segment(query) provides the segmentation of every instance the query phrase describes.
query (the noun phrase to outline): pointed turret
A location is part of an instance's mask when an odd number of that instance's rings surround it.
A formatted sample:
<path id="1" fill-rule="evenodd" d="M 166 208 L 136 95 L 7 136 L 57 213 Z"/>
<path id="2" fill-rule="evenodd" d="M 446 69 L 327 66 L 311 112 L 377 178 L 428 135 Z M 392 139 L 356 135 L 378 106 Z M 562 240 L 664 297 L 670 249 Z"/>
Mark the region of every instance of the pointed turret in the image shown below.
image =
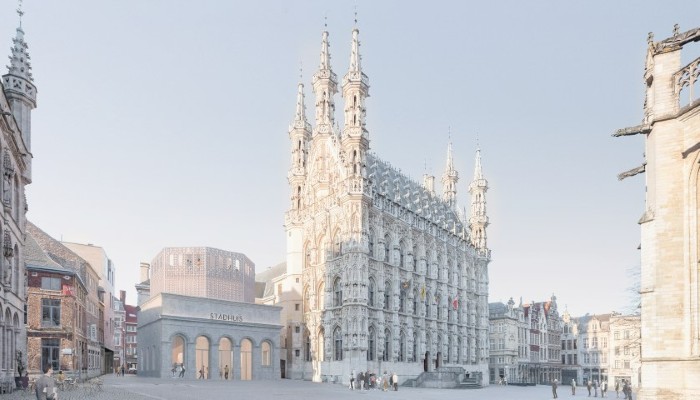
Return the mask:
<path id="1" fill-rule="evenodd" d="M 489 224 L 488 217 L 486 213 L 486 193 L 488 189 L 488 182 L 483 177 L 481 162 L 480 150 L 477 149 L 475 160 L 474 178 L 469 187 L 469 192 L 471 196 L 471 211 L 469 220 L 473 245 L 480 250 L 487 251 L 486 229 Z"/>
<path id="2" fill-rule="evenodd" d="M 443 188 L 443 200 L 454 210 L 456 210 L 456 205 L 458 174 L 454 167 L 451 142 L 448 142 L 447 158 L 445 171 L 442 178 Z"/>
<path id="3" fill-rule="evenodd" d="M 8 101 L 10 107 L 10 111 L 14 117 L 20 131 L 27 152 L 31 152 L 31 112 L 36 106 L 36 95 L 37 91 L 32 78 L 30 58 L 28 51 L 28 46 L 24 38 L 24 32 L 21 25 L 21 18 L 24 13 L 21 9 L 16 10 L 20 16 L 20 21 L 19 26 L 16 30 L 16 35 L 13 39 L 13 45 L 11 49 L 10 63 L 7 67 L 9 72 L 2 77 L 4 93 Z M 31 161 L 31 156 L 27 156 L 26 160 L 28 168 L 25 173 L 27 179 L 30 179 L 31 173 L 30 165 Z"/>
<path id="4" fill-rule="evenodd" d="M 337 91 L 337 75 L 332 71 L 330 63 L 329 34 L 325 30 L 322 34 L 322 42 L 319 68 L 313 77 L 313 84 L 316 100 L 315 106 L 316 110 L 315 115 L 315 125 L 314 134 L 321 133 L 331 133 L 334 122 L 335 107 L 333 98 Z"/>
<path id="5" fill-rule="evenodd" d="M 292 209 L 297 209 L 301 208 L 301 201 L 302 191 L 306 173 L 308 148 L 311 137 L 311 127 L 306 118 L 305 112 L 304 91 L 304 85 L 300 82 L 298 85 L 298 89 L 295 116 L 289 130 L 289 137 L 292 145 L 291 150 L 292 159 L 288 177 L 291 191 Z"/>
<path id="6" fill-rule="evenodd" d="M 344 125 L 342 137 L 342 147 L 349 161 L 347 165 L 348 175 L 362 176 L 364 163 L 369 146 L 368 134 L 365 125 L 365 100 L 369 95 L 368 91 L 369 87 L 367 76 L 361 71 L 361 57 L 359 51 L 359 30 L 356 26 L 352 32 L 352 40 L 349 70 L 343 79 L 344 119 Z"/>

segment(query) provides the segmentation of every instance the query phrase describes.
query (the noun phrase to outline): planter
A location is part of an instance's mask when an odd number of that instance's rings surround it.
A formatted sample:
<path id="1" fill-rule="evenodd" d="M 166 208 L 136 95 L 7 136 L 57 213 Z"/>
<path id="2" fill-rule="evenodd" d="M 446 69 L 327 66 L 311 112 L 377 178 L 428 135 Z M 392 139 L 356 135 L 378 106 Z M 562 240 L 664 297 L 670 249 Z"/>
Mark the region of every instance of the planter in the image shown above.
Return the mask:
<path id="1" fill-rule="evenodd" d="M 16 388 L 21 388 L 26 389 L 28 386 L 29 381 L 29 377 L 27 376 L 23 376 L 25 377 L 15 377 L 15 382 Z"/>

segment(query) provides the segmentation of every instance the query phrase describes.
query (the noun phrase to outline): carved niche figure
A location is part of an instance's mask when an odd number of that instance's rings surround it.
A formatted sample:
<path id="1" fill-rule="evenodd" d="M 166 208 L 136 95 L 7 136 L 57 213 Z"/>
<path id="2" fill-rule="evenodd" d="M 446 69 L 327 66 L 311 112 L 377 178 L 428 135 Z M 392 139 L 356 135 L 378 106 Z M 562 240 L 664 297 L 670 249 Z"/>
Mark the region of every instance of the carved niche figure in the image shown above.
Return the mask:
<path id="1" fill-rule="evenodd" d="M 12 182 L 12 178 L 14 174 L 14 169 L 12 165 L 9 153 L 6 149 L 3 156 L 3 184 L 2 199 L 5 205 L 11 206 Z"/>

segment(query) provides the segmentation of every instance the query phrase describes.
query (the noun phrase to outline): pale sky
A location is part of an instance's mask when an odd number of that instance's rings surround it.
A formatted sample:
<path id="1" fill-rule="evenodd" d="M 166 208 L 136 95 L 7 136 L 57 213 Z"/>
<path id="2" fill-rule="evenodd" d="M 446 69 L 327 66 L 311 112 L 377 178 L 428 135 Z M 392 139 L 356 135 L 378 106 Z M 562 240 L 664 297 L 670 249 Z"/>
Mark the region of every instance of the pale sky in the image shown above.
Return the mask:
<path id="1" fill-rule="evenodd" d="M 619 182 L 615 175 L 643 163 L 643 137 L 611 138 L 613 130 L 642 122 L 644 64 L 647 33 L 653 31 L 658 41 L 671 35 L 674 22 L 684 31 L 696 27 L 700 4 L 696 1 L 370 1 L 45 1 L 27 0 L 23 22 L 39 99 L 32 121 L 33 182 L 27 189 L 29 219 L 56 239 L 102 246 L 117 266 L 117 289 L 127 289 L 127 303 L 134 304 L 140 261 L 149 262 L 165 246 L 208 246 L 247 254 L 258 272 L 285 260 L 284 214 L 290 201 L 286 178 L 290 159 L 288 127 L 293 118 L 300 63 L 307 97 L 307 116 L 312 117 L 311 77 L 318 66 L 321 35 L 327 15 L 333 69 L 340 78 L 347 72 L 355 6 L 358 12 L 363 68 L 371 83 L 366 116 L 372 151 L 419 182 L 426 169 L 440 180 L 444 168 L 449 129 L 460 179 L 457 193 L 460 206 L 466 206 L 478 137 L 484 173 L 489 182 L 487 208 L 491 223 L 487 233 L 492 254 L 489 301 L 545 300 L 556 293 L 560 307 L 575 315 L 623 310 L 629 303 L 627 270 L 639 266 L 639 220 L 644 206 L 644 174 Z M 8 56 L 18 22 L 15 0 L 0 0 L 0 54 Z M 699 44 L 685 46 L 684 63 L 698 56 Z M 342 98 L 336 96 L 337 111 L 342 110 Z"/>

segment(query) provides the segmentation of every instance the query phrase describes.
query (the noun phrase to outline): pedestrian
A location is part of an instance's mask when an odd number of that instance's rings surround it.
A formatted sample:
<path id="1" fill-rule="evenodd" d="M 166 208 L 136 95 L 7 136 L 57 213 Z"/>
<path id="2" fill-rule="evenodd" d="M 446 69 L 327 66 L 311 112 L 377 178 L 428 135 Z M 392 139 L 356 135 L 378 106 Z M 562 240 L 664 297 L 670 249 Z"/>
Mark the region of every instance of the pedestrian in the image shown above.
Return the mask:
<path id="1" fill-rule="evenodd" d="M 571 383 L 571 392 L 572 396 L 575 396 L 576 387 L 576 383 L 575 379 L 572 378 Z"/>
<path id="2" fill-rule="evenodd" d="M 202 366 L 199 371 L 199 375 L 198 379 L 204 379 L 204 366 Z"/>
<path id="3" fill-rule="evenodd" d="M 553 398 L 556 399 L 558 398 L 557 394 L 558 380 L 556 379 L 554 379 L 551 384 L 552 390 Z"/>
<path id="4" fill-rule="evenodd" d="M 365 374 L 365 390 L 369 390 L 370 388 L 370 379 L 371 375 L 369 369 Z"/>
<path id="5" fill-rule="evenodd" d="M 599 384 L 597 380 L 596 379 L 593 383 L 594 395 L 594 397 L 598 397 L 598 390 Z"/>
<path id="6" fill-rule="evenodd" d="M 620 381 L 616 379 L 614 389 L 616 393 L 616 398 L 619 398 L 620 382 Z"/>
<path id="7" fill-rule="evenodd" d="M 507 377 L 504 377 L 503 380 L 503 384 L 507 386 L 508 384 Z"/>
<path id="8" fill-rule="evenodd" d="M 395 371 L 392 376 L 393 386 L 394 387 L 394 391 L 398 391 L 398 377 Z"/>
<path id="9" fill-rule="evenodd" d="M 349 388 L 350 390 L 354 390 L 355 372 L 355 371 L 353 368 L 350 375 L 350 384 Z"/>
<path id="10" fill-rule="evenodd" d="M 180 372 L 179 376 L 180 378 L 184 378 L 185 374 L 185 370 L 184 363 L 181 363 L 180 366 Z"/>
<path id="11" fill-rule="evenodd" d="M 364 380 L 365 376 L 363 371 L 362 370 L 359 374 L 358 378 L 359 388 L 360 390 L 364 390 Z"/>
<path id="12" fill-rule="evenodd" d="M 588 398 L 589 397 L 591 396 L 592 382 L 589 378 L 587 381 Z"/>
<path id="13" fill-rule="evenodd" d="M 389 386 L 389 378 L 386 371 L 384 371 L 383 378 L 382 377 L 383 387 L 383 391 L 387 391 Z"/>
<path id="14" fill-rule="evenodd" d="M 225 365 L 224 370 L 224 379 L 227 380 L 228 380 L 229 374 L 229 369 L 228 365 Z"/>
<path id="15" fill-rule="evenodd" d="M 602 383 L 601 386 L 601 397 L 606 397 L 606 395 L 608 388 L 608 383 L 606 378 Z"/>
<path id="16" fill-rule="evenodd" d="M 44 374 L 36 380 L 35 387 L 35 394 L 37 400 L 56 400 L 56 390 L 54 380 L 52 376 L 53 370 L 51 365 L 46 364 L 43 369 Z"/>
<path id="17" fill-rule="evenodd" d="M 626 395 L 628 400 L 633 400 L 632 392 L 632 388 L 631 381 L 629 382 L 626 381 L 627 394 Z"/>
<path id="18" fill-rule="evenodd" d="M 125 375 L 125 367 L 123 364 L 121 367 L 121 376 L 124 377 Z"/>
<path id="19" fill-rule="evenodd" d="M 174 377 L 175 379 L 176 365 L 174 362 L 172 369 L 171 370 L 173 379 Z"/>

